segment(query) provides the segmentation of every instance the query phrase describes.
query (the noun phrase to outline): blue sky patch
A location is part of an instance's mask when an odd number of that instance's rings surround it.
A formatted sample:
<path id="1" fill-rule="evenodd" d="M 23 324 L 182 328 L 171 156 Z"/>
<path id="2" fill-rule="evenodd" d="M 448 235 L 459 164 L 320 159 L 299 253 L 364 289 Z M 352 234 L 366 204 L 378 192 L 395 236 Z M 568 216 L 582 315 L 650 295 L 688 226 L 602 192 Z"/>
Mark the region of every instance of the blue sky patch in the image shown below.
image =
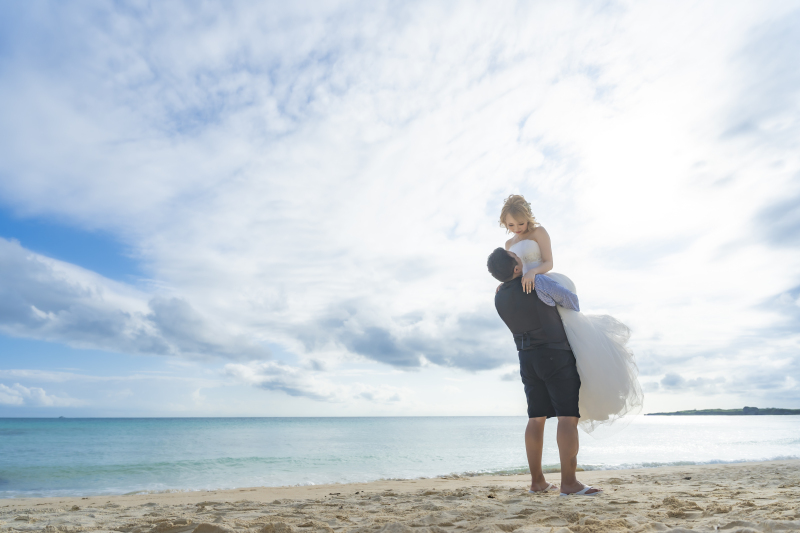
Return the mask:
<path id="1" fill-rule="evenodd" d="M 46 220 L 33 218 L 22 218 L 15 216 L 6 209 L 0 208 L 0 237 L 17 240 L 24 248 L 49 257 L 77 265 L 112 279 L 129 283 L 143 276 L 139 263 L 133 258 L 130 249 L 109 234 L 97 231 L 86 231 L 63 224 Z"/>

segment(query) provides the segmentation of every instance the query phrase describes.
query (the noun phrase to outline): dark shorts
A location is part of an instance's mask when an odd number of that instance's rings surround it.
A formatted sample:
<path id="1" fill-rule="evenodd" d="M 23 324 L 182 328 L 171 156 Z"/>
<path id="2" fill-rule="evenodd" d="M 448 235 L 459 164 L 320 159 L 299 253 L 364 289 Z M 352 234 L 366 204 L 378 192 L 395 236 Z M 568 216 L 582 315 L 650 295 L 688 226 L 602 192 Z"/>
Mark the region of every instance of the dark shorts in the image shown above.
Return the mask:
<path id="1" fill-rule="evenodd" d="M 545 348 L 519 351 L 520 371 L 527 400 L 529 418 L 561 416 L 580 417 L 578 406 L 579 392 L 581 383 L 573 352 L 568 350 Z"/>

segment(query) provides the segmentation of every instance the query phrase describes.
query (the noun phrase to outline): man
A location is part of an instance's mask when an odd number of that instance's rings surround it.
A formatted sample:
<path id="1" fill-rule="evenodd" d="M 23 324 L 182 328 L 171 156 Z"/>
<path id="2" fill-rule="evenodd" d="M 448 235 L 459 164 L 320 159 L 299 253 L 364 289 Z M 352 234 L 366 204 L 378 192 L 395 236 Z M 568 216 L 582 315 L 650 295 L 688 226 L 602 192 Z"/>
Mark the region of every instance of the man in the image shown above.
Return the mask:
<path id="1" fill-rule="evenodd" d="M 491 274 L 503 284 L 495 294 L 495 306 L 501 318 L 512 332 L 519 353 L 520 371 L 527 400 L 529 418 L 525 434 L 526 451 L 532 478 L 530 492 L 540 492 L 557 488 L 545 481 L 542 469 L 543 434 L 546 418 L 558 416 L 557 441 L 561 464 L 561 495 L 598 495 L 602 490 L 581 484 L 576 478 L 577 458 L 579 443 L 577 426 L 580 416 L 578 409 L 580 379 L 573 354 L 569 345 L 557 308 L 544 304 L 535 293 L 526 294 L 521 285 L 522 261 L 513 253 L 497 247 L 489 257 L 487 265 Z"/>

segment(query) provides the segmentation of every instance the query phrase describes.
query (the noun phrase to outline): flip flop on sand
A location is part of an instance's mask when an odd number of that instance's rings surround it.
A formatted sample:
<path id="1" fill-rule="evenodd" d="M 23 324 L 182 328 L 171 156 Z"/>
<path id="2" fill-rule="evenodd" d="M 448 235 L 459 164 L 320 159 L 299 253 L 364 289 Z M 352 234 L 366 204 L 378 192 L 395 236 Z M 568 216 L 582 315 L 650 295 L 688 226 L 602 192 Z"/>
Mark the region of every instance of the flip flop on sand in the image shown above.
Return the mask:
<path id="1" fill-rule="evenodd" d="M 548 486 L 544 489 L 536 491 L 532 490 L 528 490 L 528 493 L 540 493 L 557 490 L 558 488 L 557 486 L 551 483 L 548 483 Z"/>
<path id="2" fill-rule="evenodd" d="M 561 492 L 559 495 L 563 497 L 568 496 L 596 496 L 602 493 L 602 489 L 594 489 L 598 492 L 588 493 L 588 491 L 594 488 L 590 486 L 586 485 L 583 489 L 577 492 L 569 494 Z"/>

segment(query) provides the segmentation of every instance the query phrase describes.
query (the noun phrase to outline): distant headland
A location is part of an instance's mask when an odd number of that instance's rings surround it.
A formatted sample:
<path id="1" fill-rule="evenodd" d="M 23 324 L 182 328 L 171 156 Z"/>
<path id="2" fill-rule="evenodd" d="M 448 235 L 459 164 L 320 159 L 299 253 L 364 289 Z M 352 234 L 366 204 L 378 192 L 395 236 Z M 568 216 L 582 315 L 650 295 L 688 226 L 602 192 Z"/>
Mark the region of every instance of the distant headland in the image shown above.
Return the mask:
<path id="1" fill-rule="evenodd" d="M 734 416 L 749 415 L 800 415 L 800 409 L 769 408 L 745 407 L 741 409 L 714 409 L 688 410 L 672 412 L 653 413 L 649 413 L 645 416 L 682 416 L 705 415 L 730 415 Z"/>

